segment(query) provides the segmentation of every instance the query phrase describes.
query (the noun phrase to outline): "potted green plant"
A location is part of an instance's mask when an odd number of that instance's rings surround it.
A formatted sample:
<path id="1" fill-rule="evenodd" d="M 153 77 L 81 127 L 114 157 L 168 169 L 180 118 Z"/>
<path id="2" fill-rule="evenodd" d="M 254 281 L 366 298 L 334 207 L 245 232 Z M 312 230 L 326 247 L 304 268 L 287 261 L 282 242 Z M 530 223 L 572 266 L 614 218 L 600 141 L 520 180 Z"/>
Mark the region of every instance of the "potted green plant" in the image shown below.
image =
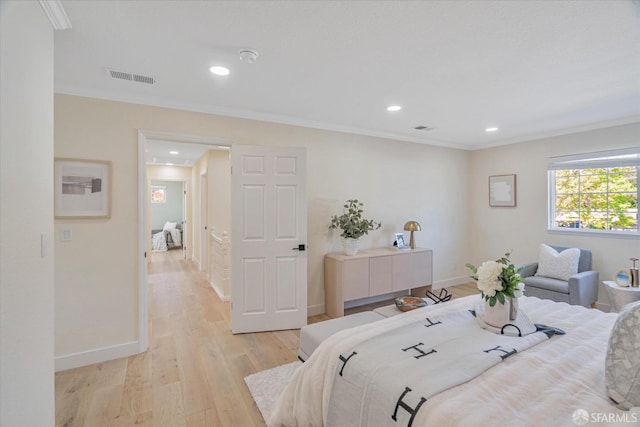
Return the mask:
<path id="1" fill-rule="evenodd" d="M 356 199 L 349 199 L 343 206 L 344 210 L 342 215 L 332 215 L 330 229 L 339 229 L 343 232 L 339 235 L 343 238 L 343 248 L 346 255 L 356 255 L 359 249 L 359 238 L 364 235 L 368 234 L 369 231 L 375 230 L 381 228 L 381 223 L 363 218 L 363 204 Z"/>

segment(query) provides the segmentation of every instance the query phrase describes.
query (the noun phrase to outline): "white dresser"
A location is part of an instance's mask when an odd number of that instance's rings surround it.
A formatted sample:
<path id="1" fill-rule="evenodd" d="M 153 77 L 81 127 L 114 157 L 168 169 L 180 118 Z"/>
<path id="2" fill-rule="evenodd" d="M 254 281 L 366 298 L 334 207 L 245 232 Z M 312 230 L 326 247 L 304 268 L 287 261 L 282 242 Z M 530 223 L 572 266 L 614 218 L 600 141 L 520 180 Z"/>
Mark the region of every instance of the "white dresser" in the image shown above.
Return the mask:
<path id="1" fill-rule="evenodd" d="M 325 307 L 327 314 L 331 317 L 340 317 L 344 315 L 344 302 L 426 286 L 432 284 L 432 250 L 421 248 L 400 251 L 393 247 L 385 247 L 360 251 L 356 256 L 348 256 L 340 252 L 326 254 L 324 262 L 325 286 Z"/>

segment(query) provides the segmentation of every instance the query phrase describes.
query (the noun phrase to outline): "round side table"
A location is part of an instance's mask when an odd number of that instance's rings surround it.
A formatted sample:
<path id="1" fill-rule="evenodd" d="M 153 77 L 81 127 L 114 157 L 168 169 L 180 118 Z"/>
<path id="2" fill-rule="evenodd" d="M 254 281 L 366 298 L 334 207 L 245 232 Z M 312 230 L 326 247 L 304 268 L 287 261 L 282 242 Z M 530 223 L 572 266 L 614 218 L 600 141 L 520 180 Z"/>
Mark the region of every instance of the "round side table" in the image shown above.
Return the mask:
<path id="1" fill-rule="evenodd" d="M 604 286 L 612 306 L 612 311 L 618 312 L 627 304 L 640 300 L 640 287 L 621 287 L 612 281 L 603 281 Z"/>

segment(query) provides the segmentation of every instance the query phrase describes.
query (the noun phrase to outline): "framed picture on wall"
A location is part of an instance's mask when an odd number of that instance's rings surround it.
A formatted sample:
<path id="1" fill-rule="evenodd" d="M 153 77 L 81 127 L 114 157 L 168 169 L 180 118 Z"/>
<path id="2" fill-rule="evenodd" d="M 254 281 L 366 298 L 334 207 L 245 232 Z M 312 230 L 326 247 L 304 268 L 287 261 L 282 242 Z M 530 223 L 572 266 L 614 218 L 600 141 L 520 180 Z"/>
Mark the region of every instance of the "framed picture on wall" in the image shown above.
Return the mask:
<path id="1" fill-rule="evenodd" d="M 56 158 L 54 162 L 54 212 L 56 218 L 110 218 L 111 188 L 111 162 L 91 160 Z"/>
<path id="2" fill-rule="evenodd" d="M 516 207 L 516 174 L 511 174 L 509 175 L 498 175 L 489 177 L 489 206 L 494 207 Z"/>
<path id="3" fill-rule="evenodd" d="M 151 199 L 151 203 L 166 203 L 167 201 L 167 187 L 165 186 L 152 185 L 150 195 Z"/>

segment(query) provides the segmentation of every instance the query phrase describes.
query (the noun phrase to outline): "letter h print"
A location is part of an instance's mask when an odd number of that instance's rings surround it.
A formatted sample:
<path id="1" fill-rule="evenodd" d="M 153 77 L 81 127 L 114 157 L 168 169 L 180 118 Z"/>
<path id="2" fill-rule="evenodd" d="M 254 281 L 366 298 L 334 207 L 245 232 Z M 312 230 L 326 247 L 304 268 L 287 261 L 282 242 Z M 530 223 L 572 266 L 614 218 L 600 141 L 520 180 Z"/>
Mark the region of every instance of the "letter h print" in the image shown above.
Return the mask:
<path id="1" fill-rule="evenodd" d="M 407 427 L 411 427 L 415 417 L 420 408 L 427 400 L 427 399 L 421 396 L 419 401 L 415 407 L 412 407 L 403 400 L 408 393 L 412 391 L 412 389 L 406 386 L 405 389 L 398 400 L 396 404 L 394 412 L 391 417 L 394 422 L 398 423 L 398 412 L 399 408 L 406 410 L 410 415 L 407 425 Z"/>

